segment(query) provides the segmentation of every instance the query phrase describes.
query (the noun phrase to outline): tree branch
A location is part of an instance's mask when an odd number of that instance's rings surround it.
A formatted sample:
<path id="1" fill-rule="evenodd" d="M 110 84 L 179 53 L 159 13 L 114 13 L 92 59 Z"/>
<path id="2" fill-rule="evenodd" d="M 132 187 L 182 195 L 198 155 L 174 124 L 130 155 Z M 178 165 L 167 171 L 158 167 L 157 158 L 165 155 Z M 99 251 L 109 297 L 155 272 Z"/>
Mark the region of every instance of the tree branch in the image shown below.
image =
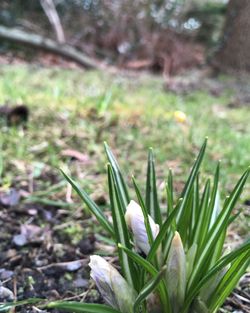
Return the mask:
<path id="1" fill-rule="evenodd" d="M 60 43 L 65 43 L 65 37 L 62 25 L 53 0 L 40 0 L 41 5 L 50 23 L 54 29 L 56 34 L 57 40 Z"/>
<path id="2" fill-rule="evenodd" d="M 105 64 L 93 59 L 69 45 L 65 44 L 60 44 L 55 41 L 36 34 L 26 32 L 15 28 L 11 28 L 0 26 L 0 38 L 13 42 L 21 43 L 21 44 L 48 51 L 74 61 L 79 64 L 85 67 L 90 68 L 98 68 L 102 69 L 106 68 Z"/>

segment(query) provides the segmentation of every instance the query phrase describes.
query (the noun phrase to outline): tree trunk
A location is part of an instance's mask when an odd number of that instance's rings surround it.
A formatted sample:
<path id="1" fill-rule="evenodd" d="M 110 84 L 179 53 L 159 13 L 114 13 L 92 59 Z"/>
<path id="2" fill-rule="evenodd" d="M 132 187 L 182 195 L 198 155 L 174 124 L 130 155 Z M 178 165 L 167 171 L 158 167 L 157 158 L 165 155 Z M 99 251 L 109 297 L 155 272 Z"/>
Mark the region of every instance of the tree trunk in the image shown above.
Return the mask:
<path id="1" fill-rule="evenodd" d="M 217 54 L 215 58 L 215 66 L 224 71 L 225 70 L 250 71 L 250 0 L 230 0 L 228 5 L 227 12 L 226 20 L 223 37 L 221 47 Z"/>

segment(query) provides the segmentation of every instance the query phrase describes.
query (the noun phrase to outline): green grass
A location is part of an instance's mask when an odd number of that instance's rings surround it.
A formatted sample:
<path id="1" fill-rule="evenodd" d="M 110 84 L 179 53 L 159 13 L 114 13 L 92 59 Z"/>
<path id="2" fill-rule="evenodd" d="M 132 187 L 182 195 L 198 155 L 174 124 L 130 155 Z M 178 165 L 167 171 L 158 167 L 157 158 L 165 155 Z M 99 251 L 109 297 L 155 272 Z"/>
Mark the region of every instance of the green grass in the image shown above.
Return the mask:
<path id="1" fill-rule="evenodd" d="M 2 147 L 3 161 L 3 181 L 6 186 L 13 184 L 28 187 L 30 177 L 33 176 L 34 192 L 45 191 L 45 195 L 49 198 L 65 197 L 65 186 L 61 187 L 55 192 L 50 192 L 51 186 L 62 180 L 57 167 L 70 168 L 71 173 L 83 182 L 83 186 L 89 191 L 95 191 L 97 195 L 103 192 L 100 187 L 105 179 L 105 159 L 103 141 L 107 141 L 120 161 L 121 166 L 128 175 L 134 174 L 142 185 L 146 169 L 147 148 L 153 146 L 156 157 L 156 163 L 158 178 L 158 185 L 161 186 L 170 166 L 178 178 L 176 186 L 178 191 L 187 176 L 195 155 L 205 136 L 209 136 L 208 155 L 204 164 L 204 170 L 210 176 L 213 172 L 217 161 L 222 160 L 222 185 L 223 193 L 227 193 L 250 163 L 250 151 L 249 138 L 250 128 L 248 108 L 243 106 L 235 109 L 227 108 L 231 94 L 227 91 L 220 97 L 211 96 L 207 91 L 195 91 L 183 96 L 164 91 L 162 78 L 145 75 L 134 77 L 114 76 L 94 71 L 55 69 L 47 69 L 34 66 L 14 65 L 0 67 L 0 103 L 25 103 L 30 109 L 31 115 L 27 130 L 16 128 L 8 128 L 0 118 L 1 128 L 0 143 Z M 90 160 L 89 164 L 71 162 L 60 153 L 65 149 L 75 149 L 89 156 Z M 178 123 L 173 116 L 175 110 L 184 111 L 188 119 L 185 124 Z"/>

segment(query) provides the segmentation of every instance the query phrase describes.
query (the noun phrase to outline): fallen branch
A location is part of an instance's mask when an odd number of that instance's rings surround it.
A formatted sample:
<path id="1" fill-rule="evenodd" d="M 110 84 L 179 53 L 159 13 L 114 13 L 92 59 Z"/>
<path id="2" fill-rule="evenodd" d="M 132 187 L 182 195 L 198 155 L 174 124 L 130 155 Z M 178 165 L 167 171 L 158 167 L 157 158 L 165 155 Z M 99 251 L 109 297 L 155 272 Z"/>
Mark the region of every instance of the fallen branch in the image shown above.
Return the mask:
<path id="1" fill-rule="evenodd" d="M 103 69 L 107 67 L 104 64 L 93 59 L 69 45 L 65 44 L 60 44 L 55 41 L 36 34 L 26 32 L 15 28 L 11 28 L 0 26 L 0 38 L 4 39 L 8 41 L 14 42 L 29 46 L 43 50 L 49 51 L 53 53 L 72 60 L 81 65 L 88 68 L 98 68 Z"/>

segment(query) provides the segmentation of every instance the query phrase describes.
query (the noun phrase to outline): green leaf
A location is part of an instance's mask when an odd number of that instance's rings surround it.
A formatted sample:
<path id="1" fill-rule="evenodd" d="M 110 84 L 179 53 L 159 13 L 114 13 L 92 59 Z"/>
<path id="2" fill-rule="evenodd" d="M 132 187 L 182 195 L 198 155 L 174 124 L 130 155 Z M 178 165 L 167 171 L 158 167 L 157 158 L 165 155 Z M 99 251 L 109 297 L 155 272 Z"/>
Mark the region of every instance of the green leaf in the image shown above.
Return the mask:
<path id="1" fill-rule="evenodd" d="M 205 186 L 201 201 L 199 213 L 195 229 L 194 235 L 193 242 L 197 243 L 198 249 L 197 253 L 198 252 L 199 254 L 199 249 L 204 239 L 207 234 L 207 227 L 206 229 L 207 222 L 206 217 L 207 219 L 207 214 L 209 198 L 210 190 L 210 180 L 207 180 L 207 182 Z"/>
<path id="2" fill-rule="evenodd" d="M 189 229 L 190 225 L 190 219 L 191 215 L 192 205 L 189 204 L 193 188 L 194 183 L 196 179 L 201 163 L 203 159 L 206 147 L 207 142 L 206 138 L 201 148 L 198 156 L 195 162 L 191 171 L 188 179 L 182 192 L 181 197 L 183 199 L 180 210 L 178 214 L 177 219 L 178 230 L 182 239 L 185 245 L 185 240 L 187 236 L 187 229 Z"/>
<path id="3" fill-rule="evenodd" d="M 168 233 L 169 233 L 171 225 L 175 218 L 177 214 L 180 207 L 176 207 L 171 213 L 162 226 L 157 236 L 154 241 L 152 246 L 147 257 L 147 259 L 150 263 L 153 260 L 156 255 L 158 249 L 160 245 L 164 242 L 166 247 L 166 242 L 165 238 Z M 169 245 L 170 247 L 171 240 L 169 240 Z"/>
<path id="4" fill-rule="evenodd" d="M 250 263 L 250 251 L 247 252 L 239 256 L 238 257 L 224 276 L 217 288 L 214 291 L 208 302 L 208 307 L 212 313 L 213 312 L 220 307 L 224 302 L 234 288 L 241 277 L 245 272 Z"/>
<path id="5" fill-rule="evenodd" d="M 127 249 L 127 248 L 120 244 L 118 244 L 118 247 L 126 252 L 131 259 L 139 266 L 143 268 L 144 270 L 145 271 L 152 275 L 152 277 L 156 277 L 158 273 L 157 269 L 149 262 L 131 250 Z M 164 282 L 159 283 L 159 294 L 161 301 L 164 305 L 163 307 L 165 313 L 170 313 L 172 312 L 169 300 L 167 291 L 166 286 Z"/>
<path id="6" fill-rule="evenodd" d="M 115 239 L 114 229 L 110 222 L 107 219 L 103 212 L 88 195 L 77 183 L 62 170 L 61 171 L 63 175 L 84 202 L 88 208 L 91 212 L 91 213 L 95 215 L 98 221 L 107 232 Z"/>
<path id="7" fill-rule="evenodd" d="M 218 216 L 221 211 L 222 207 L 221 209 L 220 196 L 219 190 L 217 190 L 214 206 L 212 214 L 210 221 L 209 230 L 211 229 L 215 222 Z"/>
<path id="8" fill-rule="evenodd" d="M 223 209 L 220 213 L 216 221 L 211 229 L 207 234 L 206 239 L 202 248 L 201 249 L 201 253 L 196 260 L 194 269 L 189 280 L 188 286 L 188 290 L 191 290 L 197 283 L 200 277 L 205 271 L 205 266 L 208 261 L 210 256 L 212 255 L 212 251 L 215 249 L 218 239 L 227 226 L 230 215 L 237 201 L 240 196 L 249 174 L 250 169 L 247 170 L 242 176 L 232 192 L 225 205 Z"/>
<path id="9" fill-rule="evenodd" d="M 75 205 L 75 204 L 62 201 L 52 200 L 45 197 L 46 196 L 40 197 L 34 196 L 30 196 L 26 199 L 25 199 L 24 203 L 37 203 L 41 204 L 48 205 L 56 207 L 74 207 Z"/>
<path id="10" fill-rule="evenodd" d="M 197 245 L 196 243 L 192 243 L 194 244 L 188 249 L 186 254 L 187 266 L 187 278 L 188 280 L 192 272 L 194 265 L 194 263 L 197 251 Z"/>
<path id="11" fill-rule="evenodd" d="M 199 173 L 197 173 L 196 180 L 195 178 L 193 189 L 192 205 L 191 220 L 189 231 L 189 247 L 193 245 L 195 232 L 198 219 L 200 203 L 200 199 L 199 180 Z"/>
<path id="12" fill-rule="evenodd" d="M 245 272 L 250 263 L 250 250 L 238 256 L 224 276 L 220 283 L 217 287 L 213 294 L 209 299 L 208 303 L 208 307 L 211 311 L 212 312 L 216 309 L 220 307 L 224 302 L 231 292 L 236 285 L 240 278 Z"/>
<path id="13" fill-rule="evenodd" d="M 210 199 L 208 213 L 206 220 L 206 229 L 210 229 L 213 224 L 215 221 L 220 211 L 219 204 L 219 193 L 218 188 L 219 184 L 220 168 L 220 162 L 218 162 L 215 173 L 214 178 L 213 186 Z"/>
<path id="14" fill-rule="evenodd" d="M 149 149 L 148 158 L 147 176 L 146 187 L 146 207 L 149 209 L 148 214 L 152 217 L 154 221 L 160 225 L 162 224 L 162 220 L 161 213 L 158 200 L 157 191 L 154 162 L 153 149 L 151 148 Z"/>
<path id="15" fill-rule="evenodd" d="M 117 310 L 102 304 L 83 303 L 71 301 L 54 301 L 45 306 L 50 309 L 55 308 L 55 309 L 64 310 L 69 312 L 80 313 L 122 313 Z"/>
<path id="16" fill-rule="evenodd" d="M 134 306 L 134 313 L 135 313 L 139 312 L 140 306 L 141 305 L 143 301 L 145 301 L 148 296 L 156 289 L 161 281 L 162 278 L 165 273 L 166 269 L 166 266 L 164 266 L 159 273 L 146 284 L 140 292 L 135 301 Z"/>
<path id="17" fill-rule="evenodd" d="M 125 213 L 127 205 L 129 204 L 130 199 L 129 197 L 127 188 L 119 167 L 118 163 L 109 147 L 105 141 L 104 143 L 105 149 L 109 163 L 110 163 L 112 168 L 115 180 L 115 184 L 118 191 L 119 197 L 119 198 L 121 201 L 123 212 Z"/>
<path id="18" fill-rule="evenodd" d="M 173 182 L 173 178 L 172 171 L 170 168 L 169 171 L 168 178 L 166 186 L 167 198 L 167 210 L 168 216 L 173 211 L 174 207 L 174 199 Z"/>
<path id="19" fill-rule="evenodd" d="M 0 303 L 0 312 L 4 312 L 8 311 L 12 308 L 19 306 L 34 304 L 38 303 L 42 301 L 44 301 L 44 299 L 36 298 L 30 298 L 25 300 L 14 302 Z"/>
<path id="20" fill-rule="evenodd" d="M 214 266 L 214 265 L 220 258 L 222 254 L 224 243 L 225 241 L 227 228 L 225 226 L 225 228 L 222 232 L 217 240 L 215 248 L 213 250 L 210 255 L 210 259 L 208 263 L 207 262 L 208 266 L 209 269 Z"/>
<path id="21" fill-rule="evenodd" d="M 185 313 L 189 310 L 189 306 L 200 290 L 212 277 L 218 273 L 225 267 L 232 262 L 234 262 L 238 258 L 247 252 L 249 253 L 250 249 L 250 239 L 245 242 L 238 248 L 233 251 L 220 259 L 216 263 L 207 273 L 207 274 L 203 276 L 199 282 L 195 285 L 193 289 L 192 289 L 187 292 L 185 301 L 183 309 L 180 313 Z"/>
<path id="22" fill-rule="evenodd" d="M 111 209 L 114 227 L 116 242 L 121 243 L 129 249 L 131 248 L 129 232 L 126 224 L 122 207 L 121 203 L 116 186 L 115 187 L 114 176 L 113 171 L 110 164 L 107 165 L 108 177 L 109 193 L 111 205 Z M 129 283 L 134 286 L 137 291 L 138 288 L 138 283 L 137 274 L 134 266 L 132 262 L 125 252 L 119 249 L 119 258 L 123 273 Z"/>
<path id="23" fill-rule="evenodd" d="M 174 233 L 177 229 L 176 221 L 176 217 L 175 219 L 174 217 L 171 223 L 171 227 L 169 227 L 169 230 L 166 236 L 165 235 L 165 239 L 162 243 L 162 249 L 163 263 L 164 265 L 164 261 L 165 263 L 168 256 L 169 249 L 174 235 Z M 182 198 L 179 198 L 176 205 L 174 211 L 172 212 L 176 212 L 176 216 L 177 215 L 181 207 L 181 204 L 183 200 Z M 170 216 L 169 217 L 170 219 Z"/>

